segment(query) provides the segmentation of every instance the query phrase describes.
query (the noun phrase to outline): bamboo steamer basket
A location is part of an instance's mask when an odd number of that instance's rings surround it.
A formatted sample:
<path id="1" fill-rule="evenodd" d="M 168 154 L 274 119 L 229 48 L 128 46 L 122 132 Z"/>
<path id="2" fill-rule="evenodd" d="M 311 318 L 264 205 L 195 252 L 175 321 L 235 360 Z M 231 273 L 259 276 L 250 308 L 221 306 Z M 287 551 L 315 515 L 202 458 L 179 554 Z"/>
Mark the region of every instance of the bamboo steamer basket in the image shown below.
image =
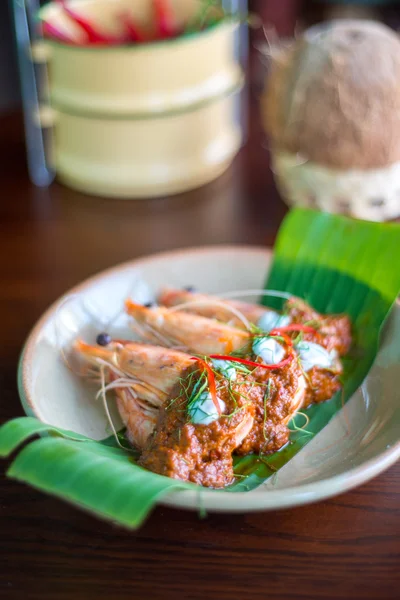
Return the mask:
<path id="1" fill-rule="evenodd" d="M 69 186 L 90 194 L 124 197 L 148 197 L 181 192 L 211 181 L 228 167 L 241 146 L 242 136 L 238 107 L 244 75 L 233 51 L 238 25 L 225 19 L 212 28 L 180 38 L 136 45 L 104 47 L 74 46 L 47 39 L 38 55 L 49 64 L 51 111 L 42 111 L 42 126 L 53 126 L 55 143 L 54 160 L 58 178 Z M 117 14 L 131 12 L 138 24 L 148 30 L 152 21 L 152 2 L 147 0 L 77 0 L 70 5 L 108 34 L 116 34 Z M 59 4 L 50 3 L 41 9 L 40 17 L 77 39 L 81 33 L 63 12 Z M 200 0 L 170 0 L 179 25 L 184 25 L 199 9 Z"/>
<path id="2" fill-rule="evenodd" d="M 263 122 L 270 139 L 272 168 L 281 194 L 290 205 L 317 207 L 325 211 L 346 213 L 358 218 L 380 221 L 400 216 L 400 40 L 396 33 L 380 23 L 361 20 L 336 20 L 311 28 L 288 46 L 272 49 L 271 68 L 261 102 Z"/>

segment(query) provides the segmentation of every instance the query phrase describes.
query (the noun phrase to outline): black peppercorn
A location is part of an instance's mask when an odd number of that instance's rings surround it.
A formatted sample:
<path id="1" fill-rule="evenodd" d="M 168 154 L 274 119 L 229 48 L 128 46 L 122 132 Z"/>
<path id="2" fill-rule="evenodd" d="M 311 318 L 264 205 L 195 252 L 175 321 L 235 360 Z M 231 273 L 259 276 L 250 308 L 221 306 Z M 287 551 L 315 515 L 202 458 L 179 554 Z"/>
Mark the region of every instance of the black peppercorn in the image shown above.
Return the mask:
<path id="1" fill-rule="evenodd" d="M 107 346 L 111 341 L 111 336 L 107 333 L 103 332 L 99 334 L 96 339 L 96 343 L 101 346 Z"/>

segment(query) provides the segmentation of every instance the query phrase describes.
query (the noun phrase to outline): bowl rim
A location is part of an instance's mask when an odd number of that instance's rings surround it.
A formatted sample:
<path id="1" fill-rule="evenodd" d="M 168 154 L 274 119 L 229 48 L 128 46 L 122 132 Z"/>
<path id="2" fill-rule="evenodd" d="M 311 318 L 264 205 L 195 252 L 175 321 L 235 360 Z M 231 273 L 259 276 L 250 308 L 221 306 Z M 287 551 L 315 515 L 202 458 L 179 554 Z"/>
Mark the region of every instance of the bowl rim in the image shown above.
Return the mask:
<path id="1" fill-rule="evenodd" d="M 209 510 L 213 512 L 241 512 L 283 509 L 307 504 L 332 497 L 349 490 L 368 481 L 391 466 L 400 459 L 400 436 L 398 441 L 393 445 L 362 464 L 337 475 L 316 481 L 276 490 L 269 489 L 262 493 L 237 492 L 230 494 L 224 493 L 222 503 L 220 493 L 202 488 L 197 491 L 186 490 L 172 493 L 158 500 L 158 504 L 193 510 Z M 88 288 L 105 277 L 133 267 L 143 266 L 158 259 L 172 259 L 184 255 L 240 252 L 271 256 L 273 251 L 270 247 L 254 246 L 243 244 L 217 244 L 200 247 L 192 247 L 174 250 L 162 251 L 144 255 L 98 272 L 70 289 L 49 306 L 30 331 L 20 355 L 17 374 L 18 389 L 22 406 L 26 414 L 36 417 L 41 420 L 34 403 L 29 388 L 29 374 L 38 335 L 61 301 L 67 296 L 78 293 Z M 400 311 L 400 297 L 394 304 Z"/>
<path id="2" fill-rule="evenodd" d="M 178 256 L 190 254 L 208 254 L 217 251 L 227 253 L 234 251 L 252 252 L 257 255 L 264 254 L 272 254 L 272 249 L 259 246 L 250 246 L 243 244 L 216 244 L 202 247 L 193 247 L 157 252 L 140 256 L 100 271 L 82 281 L 68 290 L 54 301 L 50 305 L 36 322 L 28 334 L 20 354 L 17 376 L 18 389 L 23 408 L 30 416 L 34 416 L 40 419 L 40 416 L 36 410 L 28 384 L 30 367 L 31 365 L 37 337 L 60 303 L 65 297 L 77 294 L 89 288 L 98 281 L 108 276 L 125 270 L 130 267 L 136 267 L 150 263 L 159 258 L 172 259 Z"/>

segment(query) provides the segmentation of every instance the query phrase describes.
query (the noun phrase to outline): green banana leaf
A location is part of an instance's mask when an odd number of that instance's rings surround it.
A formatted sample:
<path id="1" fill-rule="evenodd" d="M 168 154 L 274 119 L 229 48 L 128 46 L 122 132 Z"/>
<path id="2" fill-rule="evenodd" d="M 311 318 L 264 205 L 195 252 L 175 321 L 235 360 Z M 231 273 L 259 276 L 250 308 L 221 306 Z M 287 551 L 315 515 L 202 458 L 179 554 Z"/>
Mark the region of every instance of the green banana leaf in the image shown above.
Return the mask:
<path id="1" fill-rule="evenodd" d="M 353 220 L 346 217 L 297 208 L 288 214 L 281 228 L 275 245 L 273 263 L 265 288 L 289 292 L 304 299 L 317 310 L 323 313 L 346 313 L 352 320 L 354 342 L 351 352 L 344 362 L 343 390 L 335 395 L 330 401 L 310 407 L 302 412 L 308 416 L 307 431 L 296 431 L 291 434 L 290 444 L 281 451 L 262 458 L 250 456 L 236 460 L 235 473 L 248 476 L 230 488 L 232 492 L 255 488 L 285 464 L 324 427 L 361 384 L 373 363 L 378 349 L 380 332 L 400 290 L 400 226 L 396 224 L 381 224 Z M 281 308 L 282 299 L 269 297 L 262 301 L 272 308 Z M 292 421 L 289 427 L 295 430 L 296 424 Z"/>
<path id="2" fill-rule="evenodd" d="M 329 401 L 306 410 L 309 421 L 305 432 L 292 420 L 290 443 L 281 451 L 269 456 L 249 456 L 235 459 L 235 471 L 239 480 L 227 489 L 213 493 L 234 493 L 254 489 L 278 470 L 320 431 L 359 386 L 367 374 L 376 356 L 381 329 L 400 290 L 400 227 L 395 224 L 376 224 L 308 210 L 297 209 L 290 212 L 281 227 L 275 247 L 273 263 L 266 284 L 266 288 L 289 292 L 303 298 L 319 311 L 328 313 L 345 312 L 351 317 L 354 328 L 354 345 L 345 363 L 343 391 Z M 117 446 L 114 438 L 97 442 L 78 434 L 49 426 L 31 417 L 24 417 L 8 422 L 0 428 L 0 456 L 7 457 L 29 440 L 11 464 L 6 475 L 73 503 L 96 515 L 131 528 L 138 527 L 160 497 L 172 492 L 188 490 L 202 490 L 198 486 L 170 479 L 147 471 L 136 464 L 134 455 Z M 280 309 L 280 299 L 268 298 L 266 304 Z"/>
<path id="3" fill-rule="evenodd" d="M 4 424 L 0 430 L 0 457 L 7 457 L 31 437 L 40 434 L 49 434 L 26 445 L 11 465 L 7 473 L 9 477 L 25 482 L 32 486 L 71 502 L 94 514 L 131 528 L 139 526 L 160 497 L 174 491 L 189 489 L 200 489 L 196 485 L 175 480 L 150 472 L 138 466 L 131 454 L 118 447 L 113 447 L 109 440 L 97 442 L 78 434 L 47 425 L 32 417 L 21 417 Z"/>

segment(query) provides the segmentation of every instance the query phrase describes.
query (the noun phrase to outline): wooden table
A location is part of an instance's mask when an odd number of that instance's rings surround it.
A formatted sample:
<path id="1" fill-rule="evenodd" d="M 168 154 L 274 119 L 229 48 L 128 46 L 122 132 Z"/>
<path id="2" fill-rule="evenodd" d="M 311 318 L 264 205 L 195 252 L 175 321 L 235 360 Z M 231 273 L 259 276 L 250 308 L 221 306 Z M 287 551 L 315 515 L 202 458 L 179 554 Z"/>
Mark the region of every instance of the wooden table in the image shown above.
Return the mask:
<path id="1" fill-rule="evenodd" d="M 166 600 L 227 599 L 380 599 L 399 598 L 400 590 L 400 463 L 357 490 L 319 504 L 278 512 L 256 514 L 210 515 L 202 521 L 195 513 L 158 507 L 140 530 L 132 533 L 103 523 L 70 506 L 3 477 L 1 485 L 1 522 L 0 597 L 6 599 L 96 600 L 133 599 Z M 249 142 L 229 171 L 213 184 L 178 197 L 148 201 L 118 201 L 86 197 L 55 183 L 49 190 L 34 189 L 27 179 L 22 130 L 18 116 L 0 119 L 1 198 L 0 203 L 0 304 L 3 342 L 0 346 L 0 416 L 2 421 L 23 414 L 16 387 L 16 372 L 19 351 L 28 332 L 45 308 L 67 289 L 97 271 L 147 253 L 172 248 L 221 243 L 272 244 L 285 209 L 274 187 L 255 111 Z"/>

